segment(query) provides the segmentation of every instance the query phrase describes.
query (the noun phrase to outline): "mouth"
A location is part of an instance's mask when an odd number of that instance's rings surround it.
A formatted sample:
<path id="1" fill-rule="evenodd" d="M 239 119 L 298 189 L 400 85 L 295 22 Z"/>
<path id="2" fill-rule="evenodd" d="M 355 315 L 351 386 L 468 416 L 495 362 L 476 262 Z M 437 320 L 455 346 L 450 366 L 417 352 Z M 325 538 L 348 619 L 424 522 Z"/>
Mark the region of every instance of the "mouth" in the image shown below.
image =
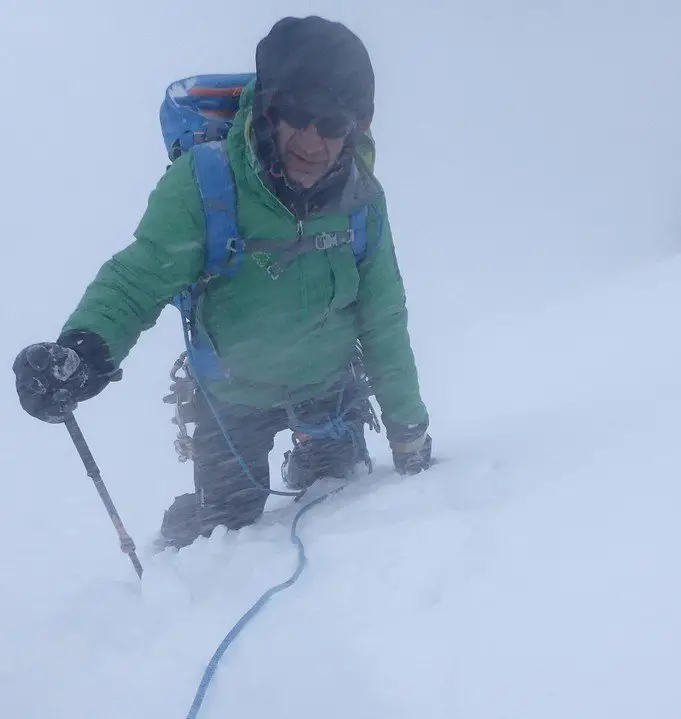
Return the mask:
<path id="1" fill-rule="evenodd" d="M 320 179 L 327 172 L 327 159 L 304 157 L 293 151 L 288 151 L 285 164 L 285 169 L 294 180 L 301 182 L 306 185 L 313 183 Z"/>
<path id="2" fill-rule="evenodd" d="M 289 154 L 289 158 L 293 164 L 302 168 L 308 168 L 312 171 L 326 166 L 326 159 L 322 157 L 308 156 L 304 156 L 290 149 Z"/>

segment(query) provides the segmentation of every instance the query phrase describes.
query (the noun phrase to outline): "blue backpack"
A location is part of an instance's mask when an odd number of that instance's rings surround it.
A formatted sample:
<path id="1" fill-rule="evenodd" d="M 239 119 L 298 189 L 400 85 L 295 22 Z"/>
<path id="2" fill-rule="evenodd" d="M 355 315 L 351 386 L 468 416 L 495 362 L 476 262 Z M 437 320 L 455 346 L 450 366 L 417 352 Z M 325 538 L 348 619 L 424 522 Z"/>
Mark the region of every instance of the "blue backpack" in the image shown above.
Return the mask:
<path id="1" fill-rule="evenodd" d="M 195 175 L 202 202 L 206 224 L 206 250 L 203 270 L 197 282 L 173 299 L 173 304 L 180 310 L 190 361 L 195 372 L 206 378 L 229 378 L 229 371 L 220 366 L 215 348 L 196 320 L 196 303 L 208 281 L 219 276 L 232 276 L 239 270 L 245 253 L 282 250 L 282 242 L 263 239 L 248 239 L 248 248 L 238 233 L 235 184 L 232 168 L 222 143 L 228 132 L 238 109 L 243 88 L 254 78 L 254 73 L 221 75 L 199 75 L 176 81 L 169 86 L 160 109 L 160 123 L 169 159 L 173 162 L 187 151 L 193 153 Z M 266 270 L 275 281 L 287 263 L 303 252 L 328 249 L 343 244 L 351 245 L 357 264 L 363 259 L 366 252 L 368 207 L 360 207 L 349 215 L 349 230 L 296 238 Z"/>

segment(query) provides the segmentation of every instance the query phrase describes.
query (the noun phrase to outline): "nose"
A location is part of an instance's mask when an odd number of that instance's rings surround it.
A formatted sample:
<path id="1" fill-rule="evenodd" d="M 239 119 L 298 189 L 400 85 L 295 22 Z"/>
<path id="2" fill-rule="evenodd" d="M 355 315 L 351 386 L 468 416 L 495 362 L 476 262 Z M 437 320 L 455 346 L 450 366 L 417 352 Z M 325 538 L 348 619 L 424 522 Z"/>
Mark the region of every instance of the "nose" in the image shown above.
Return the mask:
<path id="1" fill-rule="evenodd" d="M 324 141 L 319 134 L 317 128 L 313 123 L 302 129 L 297 131 L 297 143 L 301 150 L 309 154 L 312 154 L 324 148 Z"/>

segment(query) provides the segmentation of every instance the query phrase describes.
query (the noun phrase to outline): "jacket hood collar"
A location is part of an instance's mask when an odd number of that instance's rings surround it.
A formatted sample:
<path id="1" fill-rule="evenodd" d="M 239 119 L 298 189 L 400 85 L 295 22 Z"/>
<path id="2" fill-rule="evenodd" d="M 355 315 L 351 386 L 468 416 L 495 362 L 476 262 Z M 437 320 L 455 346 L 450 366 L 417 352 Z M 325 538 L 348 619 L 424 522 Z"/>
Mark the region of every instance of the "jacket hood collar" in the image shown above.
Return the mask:
<path id="1" fill-rule="evenodd" d="M 278 158 L 273 156 L 273 137 L 263 137 L 263 126 L 269 121 L 264 117 L 255 118 L 253 109 L 254 81 L 246 87 L 242 94 L 239 112 L 235 121 L 235 131 L 239 131 L 239 125 L 243 126 L 246 160 L 250 169 L 257 175 L 264 186 L 290 211 L 298 218 L 303 219 L 311 215 L 315 216 L 350 211 L 378 200 L 382 194 L 381 187 L 358 153 L 352 140 L 343 150 L 337 163 L 318 183 L 308 189 L 292 186 L 278 165 Z"/>

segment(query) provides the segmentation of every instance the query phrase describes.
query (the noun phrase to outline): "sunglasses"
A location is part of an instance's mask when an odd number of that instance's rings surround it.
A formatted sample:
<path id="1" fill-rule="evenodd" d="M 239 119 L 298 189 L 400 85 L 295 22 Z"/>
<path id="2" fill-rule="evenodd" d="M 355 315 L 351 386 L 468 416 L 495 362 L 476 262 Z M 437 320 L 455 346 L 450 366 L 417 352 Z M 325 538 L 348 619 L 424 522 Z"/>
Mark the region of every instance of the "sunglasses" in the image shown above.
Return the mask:
<path id="1" fill-rule="evenodd" d="M 285 122 L 294 129 L 301 130 L 305 129 L 311 125 L 315 126 L 320 137 L 327 139 L 339 139 L 348 136 L 356 126 L 356 120 L 352 117 L 341 113 L 331 116 L 318 116 L 295 103 L 288 101 L 280 100 L 273 108 L 277 117 Z"/>

